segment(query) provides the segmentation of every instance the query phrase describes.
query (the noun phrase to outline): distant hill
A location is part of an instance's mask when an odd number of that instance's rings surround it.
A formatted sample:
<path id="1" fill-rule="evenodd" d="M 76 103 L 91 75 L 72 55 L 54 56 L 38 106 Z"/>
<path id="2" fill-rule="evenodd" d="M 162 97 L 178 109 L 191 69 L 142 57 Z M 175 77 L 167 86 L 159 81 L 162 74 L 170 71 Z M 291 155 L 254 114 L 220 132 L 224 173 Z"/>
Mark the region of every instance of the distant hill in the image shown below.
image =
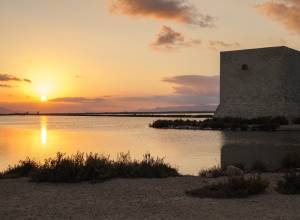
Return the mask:
<path id="1" fill-rule="evenodd" d="M 13 113 L 13 111 L 9 109 L 1 107 L 0 108 L 0 114 L 6 114 Z"/>
<path id="2" fill-rule="evenodd" d="M 154 112 L 173 112 L 171 111 L 180 112 L 194 112 L 192 111 L 199 112 L 213 112 L 216 110 L 216 106 L 210 105 L 212 106 L 204 105 L 201 105 L 197 106 L 176 106 L 164 107 L 160 107 L 149 109 L 140 109 L 136 111 L 141 112 L 142 111 L 147 112 L 147 111 Z"/>

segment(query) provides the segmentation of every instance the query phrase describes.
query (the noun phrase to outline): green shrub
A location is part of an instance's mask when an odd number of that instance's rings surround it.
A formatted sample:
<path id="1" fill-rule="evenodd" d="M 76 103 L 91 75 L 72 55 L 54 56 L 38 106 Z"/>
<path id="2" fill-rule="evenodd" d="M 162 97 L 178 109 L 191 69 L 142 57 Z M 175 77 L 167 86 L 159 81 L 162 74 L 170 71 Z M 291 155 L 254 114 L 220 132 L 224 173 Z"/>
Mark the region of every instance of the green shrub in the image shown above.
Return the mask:
<path id="1" fill-rule="evenodd" d="M 11 166 L 6 170 L 5 171 L 0 173 L 0 177 L 3 178 L 13 178 L 28 177 L 31 173 L 37 169 L 38 165 L 38 163 L 33 160 L 27 158 L 24 160 L 19 161 L 19 163 L 13 166 Z"/>
<path id="2" fill-rule="evenodd" d="M 277 188 L 276 188 L 279 193 L 286 194 L 300 194 L 300 174 L 295 172 L 291 172 L 284 175 L 283 180 L 278 181 L 277 186 Z"/>
<path id="3" fill-rule="evenodd" d="M 199 176 L 207 178 L 215 178 L 220 177 L 225 175 L 225 174 L 224 170 L 220 167 L 216 167 L 218 166 L 207 169 L 202 170 L 199 172 Z"/>
<path id="4" fill-rule="evenodd" d="M 106 156 L 95 154 L 86 154 L 77 152 L 77 154 L 69 156 L 61 153 L 57 153 L 56 157 L 52 158 L 46 159 L 43 164 L 39 164 L 29 159 L 22 161 L 17 165 L 4 172 L 0 175 L 3 178 L 20 177 L 26 176 L 30 177 L 32 181 L 39 182 L 74 182 L 89 181 L 94 182 L 103 181 L 114 178 L 162 178 L 179 176 L 177 169 L 164 162 L 164 158 L 155 158 L 146 153 L 141 161 L 136 160 L 132 160 L 129 153 L 125 154 L 119 154 L 118 158 L 115 161 Z"/>
<path id="5" fill-rule="evenodd" d="M 227 178 L 225 182 L 209 184 L 201 188 L 185 192 L 190 196 L 202 198 L 243 198 L 258 194 L 264 193 L 269 184 L 268 182 L 264 180 L 259 176 L 253 176 L 248 178 L 242 177 Z"/>

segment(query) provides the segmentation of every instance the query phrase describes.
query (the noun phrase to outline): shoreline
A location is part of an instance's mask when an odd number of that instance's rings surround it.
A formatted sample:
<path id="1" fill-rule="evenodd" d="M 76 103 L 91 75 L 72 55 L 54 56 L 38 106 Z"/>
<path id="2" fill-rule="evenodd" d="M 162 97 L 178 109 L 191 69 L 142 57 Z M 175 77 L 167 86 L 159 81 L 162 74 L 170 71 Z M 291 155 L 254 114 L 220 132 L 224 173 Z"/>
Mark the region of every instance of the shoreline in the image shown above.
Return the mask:
<path id="1" fill-rule="evenodd" d="M 176 112 L 172 113 L 172 112 L 167 113 L 163 113 L 159 112 L 160 113 L 37 113 L 20 113 L 4 114 L 0 114 L 0 118 L 2 116 L 63 116 L 90 117 L 140 117 L 159 118 L 211 118 L 213 117 L 213 113 L 209 112 L 181 112 Z M 193 114 L 195 115 L 190 115 Z"/>
<path id="2" fill-rule="evenodd" d="M 0 219 L 7 219 L 31 218 L 56 219 L 206 219 L 210 220 L 217 219 L 225 220 L 234 219 L 243 219 L 247 220 L 258 219 L 300 219 L 300 210 L 297 208 L 300 201 L 300 196 L 290 196 L 282 195 L 274 191 L 274 184 L 281 178 L 281 174 L 265 173 L 261 177 L 268 179 L 271 183 L 267 190 L 264 194 L 242 199 L 205 199 L 193 198 L 186 195 L 185 191 L 200 187 L 207 183 L 224 180 L 222 178 L 210 179 L 194 176 L 175 177 L 163 179 L 116 179 L 102 183 L 92 184 L 86 182 L 74 184 L 60 184 L 38 183 L 29 182 L 27 178 L 13 179 L 0 179 Z"/>

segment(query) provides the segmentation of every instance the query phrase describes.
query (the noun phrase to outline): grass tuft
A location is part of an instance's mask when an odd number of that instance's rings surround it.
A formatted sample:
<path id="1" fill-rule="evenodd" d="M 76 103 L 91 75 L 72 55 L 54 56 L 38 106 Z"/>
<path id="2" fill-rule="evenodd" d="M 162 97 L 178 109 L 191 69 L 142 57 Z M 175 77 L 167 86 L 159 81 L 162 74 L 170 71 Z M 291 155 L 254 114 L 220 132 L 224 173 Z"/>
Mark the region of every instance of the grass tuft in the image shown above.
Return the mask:
<path id="1" fill-rule="evenodd" d="M 295 172 L 289 172 L 291 173 L 286 173 L 283 178 L 283 180 L 278 181 L 276 190 L 280 193 L 285 194 L 300 194 L 300 174 Z"/>
<path id="2" fill-rule="evenodd" d="M 162 178 L 179 176 L 177 169 L 164 162 L 164 158 L 154 158 L 149 154 L 145 154 L 142 160 L 132 160 L 129 153 L 124 154 L 124 153 L 119 154 L 117 160 L 112 160 L 107 156 L 95 154 L 85 154 L 79 152 L 69 157 L 62 153 L 57 153 L 55 157 L 46 159 L 42 165 L 29 159 L 25 160 L 3 172 L 0 176 L 3 178 L 20 177 L 26 176 L 30 177 L 32 181 L 39 182 L 62 182 L 71 183 L 85 181 L 97 182 L 115 178 Z"/>
<path id="3" fill-rule="evenodd" d="M 261 161 L 256 161 L 252 164 L 251 171 L 254 172 L 258 172 L 260 173 L 265 172 L 267 171 L 267 167 L 265 163 Z"/>
<path id="4" fill-rule="evenodd" d="M 13 166 L 9 166 L 4 172 L 0 172 L 0 178 L 14 178 L 27 177 L 38 168 L 38 163 L 33 160 L 27 158 L 24 160 L 20 160 L 18 164 Z"/>
<path id="5" fill-rule="evenodd" d="M 225 182 L 218 183 L 214 183 L 206 185 L 201 188 L 185 192 L 190 196 L 201 198 L 217 198 L 221 199 L 230 198 L 245 198 L 250 196 L 259 194 L 264 193 L 269 184 L 266 180 L 263 180 L 260 176 L 256 175 L 248 178 L 242 177 L 237 177 L 227 178 Z"/>
<path id="6" fill-rule="evenodd" d="M 288 170 L 296 168 L 300 168 L 300 158 L 299 154 L 295 153 L 290 153 L 292 154 L 288 154 L 282 159 L 281 164 L 282 169 L 284 169 Z"/>
<path id="7" fill-rule="evenodd" d="M 199 172 L 199 176 L 201 177 L 208 178 L 216 178 L 220 177 L 225 176 L 225 172 L 224 171 L 221 167 L 216 166 L 208 169 L 204 169 Z"/>

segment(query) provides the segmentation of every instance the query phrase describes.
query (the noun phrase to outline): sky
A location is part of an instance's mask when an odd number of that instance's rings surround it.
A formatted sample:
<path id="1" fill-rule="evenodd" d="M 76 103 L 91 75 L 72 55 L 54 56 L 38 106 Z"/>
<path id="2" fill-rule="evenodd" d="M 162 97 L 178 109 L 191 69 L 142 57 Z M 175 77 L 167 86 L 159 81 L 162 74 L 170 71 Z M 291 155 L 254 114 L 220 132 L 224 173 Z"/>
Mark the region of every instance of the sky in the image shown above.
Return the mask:
<path id="1" fill-rule="evenodd" d="M 120 111 L 154 111 L 187 110 L 199 111 L 214 110 L 219 102 L 219 51 L 284 45 L 300 50 L 300 0 L 120 0 L 0 0 L 0 26 L 1 30 L 0 41 L 0 112 L 12 111 L 17 112 L 87 112 Z"/>

